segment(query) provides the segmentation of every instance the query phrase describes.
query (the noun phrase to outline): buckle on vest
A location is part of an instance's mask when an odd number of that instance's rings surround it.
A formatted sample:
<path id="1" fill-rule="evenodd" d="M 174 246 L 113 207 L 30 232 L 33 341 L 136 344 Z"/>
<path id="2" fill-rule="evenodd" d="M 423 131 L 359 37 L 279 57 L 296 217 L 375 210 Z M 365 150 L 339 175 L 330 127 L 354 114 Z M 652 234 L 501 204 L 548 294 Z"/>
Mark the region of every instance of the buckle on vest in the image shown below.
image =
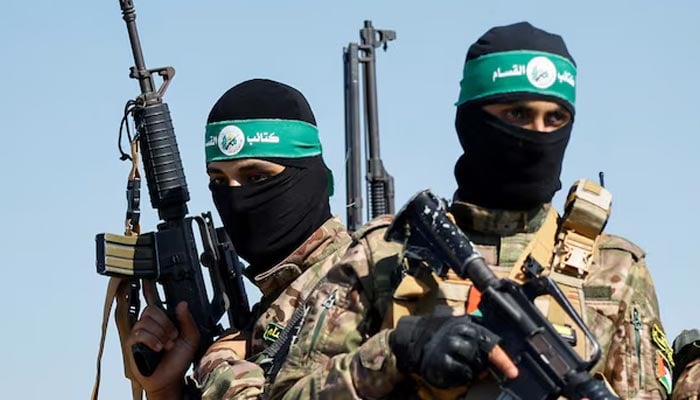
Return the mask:
<path id="1" fill-rule="evenodd" d="M 560 234 L 562 236 L 556 249 L 553 264 L 554 271 L 567 275 L 576 277 L 581 279 L 586 277 L 589 271 L 589 266 L 593 251 L 593 240 L 587 238 L 572 231 L 567 231 Z"/>

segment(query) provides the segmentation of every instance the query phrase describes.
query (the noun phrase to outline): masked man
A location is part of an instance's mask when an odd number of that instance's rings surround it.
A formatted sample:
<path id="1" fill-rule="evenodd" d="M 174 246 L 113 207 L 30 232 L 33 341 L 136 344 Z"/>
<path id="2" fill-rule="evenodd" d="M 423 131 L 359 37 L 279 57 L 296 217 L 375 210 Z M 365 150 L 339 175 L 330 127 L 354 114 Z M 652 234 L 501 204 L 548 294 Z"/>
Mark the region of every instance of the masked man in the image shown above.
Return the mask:
<path id="1" fill-rule="evenodd" d="M 332 193 L 332 177 L 322 158 L 321 146 L 314 116 L 304 96 L 294 88 L 269 80 L 256 79 L 241 83 L 227 91 L 212 108 L 206 125 L 205 152 L 212 197 L 225 228 L 240 256 L 250 264 L 244 274 L 262 291 L 262 298 L 254 308 L 254 318 L 248 330 L 222 338 L 214 343 L 196 366 L 191 384 L 186 386 L 185 373 L 195 356 L 199 335 L 185 304 L 180 304 L 176 311 L 179 330 L 158 307 L 148 306 L 130 333 L 128 344 L 143 343 L 152 349 L 164 352 L 163 359 L 151 377 L 137 376 L 149 399 L 177 399 L 185 397 L 222 400 L 259 397 L 263 390 L 267 374 L 283 361 L 276 354 L 274 344 L 293 318 L 300 319 L 300 306 L 332 265 L 336 263 L 350 244 L 350 238 L 339 219 L 331 216 L 328 196 Z"/>
<path id="2" fill-rule="evenodd" d="M 593 371 L 623 398 L 663 399 L 669 395 L 671 354 L 661 326 L 654 288 L 641 248 L 622 238 L 601 232 L 610 213 L 611 194 L 595 183 L 584 179 L 576 183 L 568 196 L 565 215 L 559 216 L 550 202 L 561 186 L 560 173 L 575 114 L 576 66 L 561 37 L 522 23 L 490 29 L 468 49 L 457 107 L 455 127 L 464 152 L 455 165 L 457 189 L 449 212 L 498 276 L 521 281 L 523 261 L 534 256 L 558 285 L 598 339 L 604 355 Z M 272 398 L 331 398 L 335 399 L 438 398 L 497 399 L 499 386 L 485 371 L 489 368 L 510 379 L 519 373 L 497 345 L 499 338 L 464 314 L 478 315 L 479 296 L 470 283 L 451 272 L 439 276 L 413 261 L 400 245 L 383 240 L 391 217 L 376 219 L 354 234 L 354 244 L 310 298 L 310 308 L 297 341 L 273 385 Z M 569 344 L 586 360 L 591 349 L 582 332 L 550 297 L 535 303 Z"/>

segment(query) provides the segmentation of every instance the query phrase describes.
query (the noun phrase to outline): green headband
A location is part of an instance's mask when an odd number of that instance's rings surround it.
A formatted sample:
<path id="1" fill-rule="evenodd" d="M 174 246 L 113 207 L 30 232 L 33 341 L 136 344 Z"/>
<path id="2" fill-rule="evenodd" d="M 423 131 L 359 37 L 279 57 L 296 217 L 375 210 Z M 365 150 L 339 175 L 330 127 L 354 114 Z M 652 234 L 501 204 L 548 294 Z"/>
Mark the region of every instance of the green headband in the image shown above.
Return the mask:
<path id="1" fill-rule="evenodd" d="M 572 62 L 561 56 L 546 52 L 522 50 L 494 53 L 489 54 L 470 60 L 465 63 L 459 98 L 455 105 L 460 105 L 466 102 L 494 95 L 523 92 L 535 93 L 557 97 L 569 102 L 573 106 L 575 102 L 575 91 L 576 69 Z"/>
<path id="2" fill-rule="evenodd" d="M 279 157 L 284 158 L 295 158 L 310 157 L 320 155 L 322 151 L 317 128 L 313 125 L 306 122 L 295 120 L 263 119 L 255 119 L 251 120 L 237 120 L 216 122 L 207 124 L 205 134 L 205 144 L 206 162 L 231 160 L 245 158 Z"/>

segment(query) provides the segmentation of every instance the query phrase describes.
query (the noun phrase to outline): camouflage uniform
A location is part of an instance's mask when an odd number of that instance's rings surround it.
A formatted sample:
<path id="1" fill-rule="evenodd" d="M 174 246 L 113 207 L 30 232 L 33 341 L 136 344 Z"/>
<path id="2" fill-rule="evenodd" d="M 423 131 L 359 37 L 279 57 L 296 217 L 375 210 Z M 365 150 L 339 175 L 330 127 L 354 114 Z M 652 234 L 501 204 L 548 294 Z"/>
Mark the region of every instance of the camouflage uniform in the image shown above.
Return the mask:
<path id="1" fill-rule="evenodd" d="M 700 399 L 700 359 L 696 359 L 688 364 L 675 383 L 672 398 L 674 400 L 695 400 Z"/>
<path id="2" fill-rule="evenodd" d="M 683 330 L 673 342 L 674 352 L 674 359 L 676 363 L 677 370 L 677 374 L 674 374 L 674 387 L 672 399 L 677 400 L 695 400 L 700 398 L 700 330 L 695 329 Z"/>
<path id="3" fill-rule="evenodd" d="M 313 235 L 293 253 L 276 266 L 252 278 L 263 294 L 261 301 L 256 307 L 258 318 L 251 332 L 246 335 L 246 353 L 249 359 L 245 360 L 227 343 L 232 337 L 226 337 L 216 342 L 208 351 L 198 364 L 193 377 L 202 394 L 204 400 L 222 400 L 259 398 L 265 383 L 265 377 L 257 356 L 265 349 L 272 344 L 290 319 L 298 305 L 303 303 L 311 291 L 331 266 L 338 262 L 350 244 L 350 238 L 340 220 L 334 217 L 325 222 Z"/>
<path id="4" fill-rule="evenodd" d="M 396 361 L 388 344 L 390 330 L 381 326 L 391 306 L 391 288 L 396 286 L 394 271 L 400 270 L 402 245 L 382 240 L 391 218 L 384 217 L 372 221 L 355 234 L 353 244 L 342 261 L 328 272 L 327 278 L 309 298 L 312 305 L 295 345 L 272 386 L 271 398 L 299 399 L 316 398 L 348 399 L 363 398 L 409 398 L 415 396 L 415 387 L 412 380 L 397 370 Z M 594 371 L 603 375 L 622 398 L 665 399 L 670 391 L 661 384 L 657 375 L 657 362 L 661 350 L 652 339 L 652 331 L 663 332 L 659 323 L 659 311 L 653 284 L 644 260 L 644 253 L 639 247 L 620 237 L 603 234 L 593 254 L 594 260 L 584 284 L 587 323 L 599 340 L 604 354 Z M 497 274 L 507 275 L 541 224 L 551 205 L 546 205 L 532 213 L 490 210 L 456 201 L 451 208 L 459 226 L 473 241 Z M 464 315 L 470 284 L 449 275 L 443 278 L 422 280 L 430 289 L 427 296 L 420 298 L 412 313 L 419 315 Z M 494 385 L 488 378 L 471 386 L 466 398 L 495 398 Z"/>

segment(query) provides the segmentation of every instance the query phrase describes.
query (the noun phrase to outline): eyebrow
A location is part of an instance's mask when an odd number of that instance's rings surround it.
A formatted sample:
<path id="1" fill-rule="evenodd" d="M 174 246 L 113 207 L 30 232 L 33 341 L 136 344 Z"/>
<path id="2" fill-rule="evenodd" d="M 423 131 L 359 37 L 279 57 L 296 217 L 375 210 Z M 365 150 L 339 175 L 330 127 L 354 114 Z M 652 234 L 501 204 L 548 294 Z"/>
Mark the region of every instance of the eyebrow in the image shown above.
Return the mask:
<path id="1" fill-rule="evenodd" d="M 534 109 L 525 101 L 521 100 L 508 104 L 512 107 L 521 107 L 530 110 Z M 563 106 L 557 103 L 555 103 L 557 107 L 554 109 L 549 110 L 545 111 L 548 113 L 553 112 L 564 112 L 569 113 L 569 111 Z"/>
<path id="2" fill-rule="evenodd" d="M 238 169 L 238 170 L 242 172 L 246 172 L 252 170 L 258 170 L 267 171 L 272 167 L 270 165 L 263 161 L 253 159 L 249 159 L 242 162 Z M 214 173 L 225 174 L 224 171 L 219 168 L 212 167 L 208 166 L 207 169 L 207 173 Z"/>

